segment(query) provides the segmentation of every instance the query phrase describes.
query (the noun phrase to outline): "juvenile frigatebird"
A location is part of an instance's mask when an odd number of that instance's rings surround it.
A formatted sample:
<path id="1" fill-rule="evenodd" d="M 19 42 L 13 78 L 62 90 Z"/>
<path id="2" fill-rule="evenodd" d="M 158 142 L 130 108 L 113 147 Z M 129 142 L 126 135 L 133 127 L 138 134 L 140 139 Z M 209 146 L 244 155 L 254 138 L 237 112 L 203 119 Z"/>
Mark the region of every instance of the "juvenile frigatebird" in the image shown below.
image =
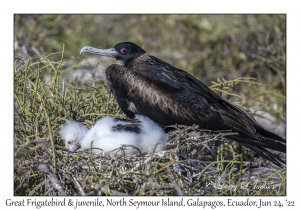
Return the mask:
<path id="1" fill-rule="evenodd" d="M 282 167 L 285 162 L 275 155 L 270 152 L 266 148 L 275 150 L 286 153 L 285 139 L 265 129 L 249 114 L 245 110 L 234 104 L 224 99 L 200 81 L 188 73 L 169 64 L 155 57 L 148 54 L 136 44 L 129 42 L 124 42 L 116 45 L 112 48 L 108 49 L 99 49 L 87 46 L 82 48 L 80 54 L 84 53 L 88 53 L 116 58 L 116 63 L 109 66 L 106 70 L 106 78 L 110 88 L 122 110 L 129 118 L 134 118 L 135 114 L 143 115 L 148 117 L 158 124 L 166 126 L 178 124 L 187 125 L 198 124 L 202 129 L 223 130 L 231 130 L 239 134 L 226 137 L 235 141 L 251 149 L 258 154 L 278 165 Z"/>
<path id="2" fill-rule="evenodd" d="M 60 126 L 60 130 L 59 133 L 65 142 L 66 148 L 71 152 L 75 152 L 79 147 L 84 148 L 90 148 L 92 143 L 93 151 L 95 153 L 101 153 L 100 147 L 105 152 L 109 152 L 123 145 L 131 145 L 139 148 L 141 152 L 147 151 L 151 151 L 155 148 L 156 150 L 162 150 L 164 146 L 163 144 L 158 144 L 158 142 L 163 142 L 167 141 L 167 137 L 161 127 L 160 127 L 148 118 L 137 114 L 134 119 L 120 119 L 107 116 L 100 119 L 89 129 L 88 129 L 81 123 L 74 121 L 68 121 Z M 126 149 L 126 153 L 136 153 L 139 151 L 131 147 Z"/>

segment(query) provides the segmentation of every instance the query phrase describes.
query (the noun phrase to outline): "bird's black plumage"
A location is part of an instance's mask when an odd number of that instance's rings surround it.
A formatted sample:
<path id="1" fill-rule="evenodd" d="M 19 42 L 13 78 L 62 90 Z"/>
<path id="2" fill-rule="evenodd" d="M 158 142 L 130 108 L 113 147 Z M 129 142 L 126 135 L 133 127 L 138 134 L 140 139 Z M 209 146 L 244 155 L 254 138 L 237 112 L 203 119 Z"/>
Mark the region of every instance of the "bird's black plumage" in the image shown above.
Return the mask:
<path id="1" fill-rule="evenodd" d="M 124 42 L 116 45 L 115 47 L 107 50 L 102 50 L 90 47 L 85 47 L 81 49 L 81 54 L 85 52 L 116 58 L 116 64 L 111 65 L 107 68 L 106 73 L 107 81 L 121 108 L 128 117 L 133 118 L 135 114 L 145 115 L 155 122 L 161 125 L 171 125 L 176 124 L 191 125 L 196 124 L 205 129 L 224 130 L 231 130 L 239 133 L 238 135 L 228 136 L 228 138 L 250 148 L 262 156 L 281 166 L 285 162 L 264 148 L 286 152 L 285 139 L 265 129 L 250 115 L 244 110 L 236 105 L 229 102 L 221 97 L 200 81 L 188 73 L 173 66 L 155 57 L 148 54 L 136 44 L 128 42 Z"/>
<path id="2" fill-rule="evenodd" d="M 141 123 L 141 121 L 137 119 L 134 118 L 130 119 L 125 119 L 115 118 L 114 121 L 117 122 L 121 122 L 116 125 L 117 126 L 112 126 L 112 131 L 125 131 L 129 132 L 140 133 L 141 131 L 141 127 L 140 129 Z"/>

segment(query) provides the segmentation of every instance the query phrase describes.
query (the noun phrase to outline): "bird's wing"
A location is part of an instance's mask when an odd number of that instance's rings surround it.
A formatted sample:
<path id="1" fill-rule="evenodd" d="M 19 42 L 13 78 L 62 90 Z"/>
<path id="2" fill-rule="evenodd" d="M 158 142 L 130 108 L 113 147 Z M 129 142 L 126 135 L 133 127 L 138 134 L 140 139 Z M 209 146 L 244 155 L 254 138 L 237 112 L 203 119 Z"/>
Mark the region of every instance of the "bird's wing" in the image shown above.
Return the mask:
<path id="1" fill-rule="evenodd" d="M 144 65 L 133 66 L 133 69 L 137 69 L 140 74 L 151 77 L 151 79 L 155 79 L 159 80 L 172 87 L 178 89 L 185 89 L 190 91 L 196 94 L 207 94 L 208 97 L 212 97 L 216 99 L 220 99 L 221 97 L 200 81 L 188 73 L 173 66 L 153 56 L 149 56 L 150 61 L 142 63 Z M 151 71 L 148 70 L 151 69 Z"/>
<path id="2" fill-rule="evenodd" d="M 246 111 L 240 107 L 224 99 L 200 81 L 188 73 L 169 64 L 153 56 L 148 55 L 149 59 L 144 59 L 143 65 L 132 66 L 138 73 L 150 78 L 152 80 L 156 80 L 162 82 L 167 85 L 173 88 L 180 90 L 180 89 L 189 91 L 191 93 L 203 98 L 208 104 L 212 106 L 217 107 L 217 110 L 224 110 L 220 112 L 225 117 L 231 117 L 225 115 L 230 113 L 235 115 L 238 122 L 244 124 L 240 126 L 248 126 L 251 133 L 254 129 L 258 133 L 265 136 L 265 137 L 283 142 L 286 140 L 271 132 L 270 132 L 265 129 Z"/>
<path id="3" fill-rule="evenodd" d="M 106 72 L 108 83 L 118 102 L 121 108 L 126 115 L 133 118 L 135 114 L 140 114 L 148 117 L 160 125 L 183 124 L 188 125 L 197 124 L 204 128 L 221 130 L 228 129 L 251 135 L 255 138 L 256 134 L 252 124 L 247 121 L 246 117 L 242 116 L 238 116 L 228 111 L 228 107 L 223 104 L 220 100 L 220 96 L 216 94 L 202 83 L 187 73 L 175 68 L 171 70 L 172 66 L 160 65 L 159 66 L 156 61 L 155 65 L 151 64 L 136 65 L 129 68 L 115 64 L 108 67 Z"/>
<path id="4" fill-rule="evenodd" d="M 191 93 L 203 98 L 208 104 L 213 104 L 219 108 L 227 111 L 229 107 L 231 110 L 249 118 L 254 122 L 256 122 L 254 118 L 243 109 L 225 100 L 220 96 L 199 80 L 194 77 L 188 73 L 169 64 L 153 56 L 148 55 L 149 59 L 143 59 L 144 62 L 137 62 L 130 68 L 138 73 L 149 78 L 149 80 L 162 82 L 165 86 L 167 85 L 178 90 L 185 90 Z"/>

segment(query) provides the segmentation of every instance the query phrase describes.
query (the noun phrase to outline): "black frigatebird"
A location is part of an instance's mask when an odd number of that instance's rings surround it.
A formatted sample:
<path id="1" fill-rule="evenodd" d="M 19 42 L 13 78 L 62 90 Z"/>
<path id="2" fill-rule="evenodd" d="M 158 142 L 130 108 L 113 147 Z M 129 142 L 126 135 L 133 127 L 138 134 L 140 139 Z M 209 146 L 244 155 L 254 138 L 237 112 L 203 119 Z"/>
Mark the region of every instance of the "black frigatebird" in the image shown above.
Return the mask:
<path id="1" fill-rule="evenodd" d="M 271 161 L 277 165 L 282 167 L 285 162 L 277 156 L 266 149 L 271 149 L 286 153 L 286 140 L 279 136 L 265 129 L 248 113 L 243 109 L 236 105 L 224 99 L 200 81 L 188 73 L 146 53 L 142 48 L 135 44 L 130 42 L 124 42 L 116 45 L 112 48 L 108 49 L 99 49 L 87 46 L 82 48 L 80 54 L 85 53 L 96 54 L 102 56 L 112 57 L 116 59 L 116 63 L 109 66 L 106 70 L 106 78 L 110 88 L 122 110 L 129 118 L 134 118 L 135 114 L 143 115 L 148 117 L 158 124 L 166 126 L 178 124 L 187 125 L 198 124 L 202 129 L 223 130 L 231 130 L 238 133 L 237 135 L 227 136 L 227 138 L 235 141 L 251 149 L 258 154 Z"/>

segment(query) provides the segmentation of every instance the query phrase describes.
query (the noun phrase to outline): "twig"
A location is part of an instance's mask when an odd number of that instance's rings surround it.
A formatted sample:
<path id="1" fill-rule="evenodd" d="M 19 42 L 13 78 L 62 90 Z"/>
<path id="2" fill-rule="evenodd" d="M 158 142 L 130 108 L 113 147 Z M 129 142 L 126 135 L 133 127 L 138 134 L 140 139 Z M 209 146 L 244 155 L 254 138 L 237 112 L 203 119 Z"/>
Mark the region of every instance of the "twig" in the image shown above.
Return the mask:
<path id="1" fill-rule="evenodd" d="M 100 191 L 106 194 L 107 194 L 108 190 L 109 190 L 112 195 L 115 196 L 126 196 L 127 194 L 120 192 L 119 191 L 110 189 L 104 186 L 101 187 L 100 184 L 93 184 L 92 188 L 98 191 Z"/>
<path id="2" fill-rule="evenodd" d="M 59 183 L 59 182 L 55 176 L 50 170 L 48 166 L 45 164 L 39 164 L 38 168 L 41 172 L 42 171 L 47 174 L 47 175 L 51 182 L 53 187 L 58 191 L 59 195 L 66 196 L 68 195 L 66 194 L 64 189 Z"/>
<path id="3" fill-rule="evenodd" d="M 40 60 L 44 57 L 42 55 L 33 45 L 32 48 L 31 48 L 38 57 Z"/>
<path id="4" fill-rule="evenodd" d="M 48 195 L 49 193 L 53 191 L 54 188 L 51 188 L 47 190 L 44 194 L 44 196 Z"/>
<path id="5" fill-rule="evenodd" d="M 171 172 L 169 166 L 167 166 L 167 170 L 168 174 L 167 173 L 168 178 L 171 183 L 171 184 L 176 191 L 178 196 L 184 196 L 184 194 L 176 182 L 175 179 L 172 178 L 170 174 L 171 174 Z"/>
<path id="6" fill-rule="evenodd" d="M 21 116 L 19 113 L 17 108 L 15 107 L 14 106 L 14 110 L 16 114 L 19 119 L 20 124 L 23 130 L 25 131 L 26 129 Z"/>
<path id="7" fill-rule="evenodd" d="M 47 180 L 44 180 L 41 182 L 36 186 L 35 187 L 34 189 L 30 191 L 29 196 L 31 196 L 35 194 L 37 190 L 38 190 L 45 185 L 45 184 Z"/>
<path id="8" fill-rule="evenodd" d="M 72 177 L 75 184 L 77 188 L 82 196 L 86 196 L 86 194 L 82 188 L 76 177 Z"/>
<path id="9" fill-rule="evenodd" d="M 15 158 L 19 156 L 18 155 L 22 149 L 23 149 L 28 146 L 32 144 L 36 144 L 40 143 L 45 144 L 45 141 L 41 140 L 32 140 L 34 141 L 30 141 L 23 144 L 19 147 L 18 148 L 15 152 Z"/>
<path id="10" fill-rule="evenodd" d="M 49 136 L 52 148 L 52 152 L 53 158 L 52 156 L 53 164 L 53 168 L 55 174 L 56 172 L 56 166 L 57 168 L 56 159 L 55 150 L 55 146 L 52 133 L 52 128 L 50 123 L 50 119 L 46 109 L 44 105 L 42 104 L 41 104 L 43 108 L 45 115 L 47 123 L 49 134 Z"/>

